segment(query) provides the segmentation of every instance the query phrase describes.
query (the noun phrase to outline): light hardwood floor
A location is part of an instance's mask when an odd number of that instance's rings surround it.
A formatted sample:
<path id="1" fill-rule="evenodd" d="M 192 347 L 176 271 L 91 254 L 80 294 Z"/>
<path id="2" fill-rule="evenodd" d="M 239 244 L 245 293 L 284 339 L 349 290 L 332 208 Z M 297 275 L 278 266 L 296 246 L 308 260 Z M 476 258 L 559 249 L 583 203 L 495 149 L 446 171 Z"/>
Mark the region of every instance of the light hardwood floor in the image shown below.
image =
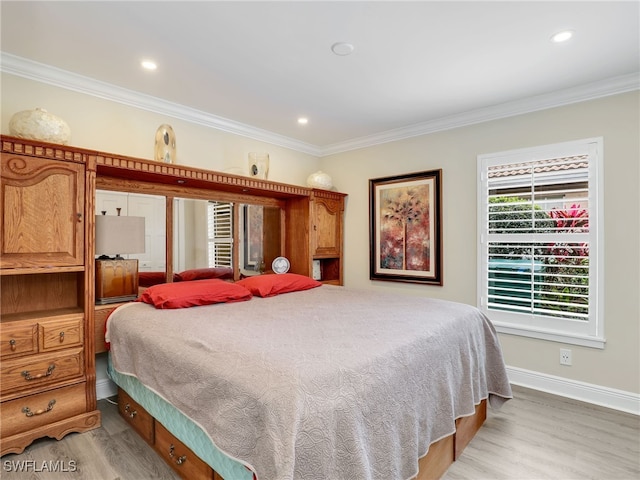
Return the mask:
<path id="1" fill-rule="evenodd" d="M 517 480 L 540 480 L 544 479 L 565 480 L 640 480 L 640 416 L 629 414 L 520 387 L 513 387 L 514 399 L 508 402 L 499 411 L 493 411 L 489 407 L 487 421 L 464 451 L 460 459 L 451 466 L 444 478 L 448 480 L 510 479 Z"/>
<path id="2" fill-rule="evenodd" d="M 487 421 L 466 449 L 460 459 L 451 466 L 445 476 L 445 480 L 470 480 L 491 479 L 536 480 L 543 479 L 566 480 L 633 480 L 640 479 L 640 417 L 519 387 L 514 387 L 514 400 L 507 402 L 498 412 L 489 408 Z M 3 457 L 0 478 L 8 480 L 123 480 L 178 479 L 172 470 L 164 464 L 150 447 L 133 432 L 119 416 L 116 407 L 102 399 L 98 404 L 103 416 L 103 427 L 83 434 L 70 434 L 60 441 L 46 439 L 38 440 L 19 455 L 10 454 Z M 43 462 L 65 467 L 76 472 L 52 472 L 40 471 L 19 472 L 14 469 L 29 459 L 41 470 Z"/>

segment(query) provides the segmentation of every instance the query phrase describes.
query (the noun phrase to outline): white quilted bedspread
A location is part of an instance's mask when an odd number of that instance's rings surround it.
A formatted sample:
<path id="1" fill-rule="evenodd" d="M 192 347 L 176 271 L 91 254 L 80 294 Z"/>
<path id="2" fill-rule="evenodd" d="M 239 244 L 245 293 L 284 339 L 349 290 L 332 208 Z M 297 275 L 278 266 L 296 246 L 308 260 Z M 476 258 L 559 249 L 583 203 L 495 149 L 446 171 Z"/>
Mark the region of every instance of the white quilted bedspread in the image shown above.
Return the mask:
<path id="1" fill-rule="evenodd" d="M 121 373 L 133 375 L 205 429 L 219 449 L 251 468 L 260 480 L 325 480 L 410 479 L 417 473 L 417 459 L 426 454 L 430 444 L 455 431 L 454 419 L 474 413 L 474 406 L 487 397 L 494 407 L 512 396 L 494 326 L 476 309 L 467 305 L 425 298 L 384 294 L 325 285 L 318 288 L 264 299 L 254 297 L 251 301 L 174 310 L 157 310 L 147 304 L 135 303 L 120 308 L 109 318 L 108 331 L 114 368 Z"/>

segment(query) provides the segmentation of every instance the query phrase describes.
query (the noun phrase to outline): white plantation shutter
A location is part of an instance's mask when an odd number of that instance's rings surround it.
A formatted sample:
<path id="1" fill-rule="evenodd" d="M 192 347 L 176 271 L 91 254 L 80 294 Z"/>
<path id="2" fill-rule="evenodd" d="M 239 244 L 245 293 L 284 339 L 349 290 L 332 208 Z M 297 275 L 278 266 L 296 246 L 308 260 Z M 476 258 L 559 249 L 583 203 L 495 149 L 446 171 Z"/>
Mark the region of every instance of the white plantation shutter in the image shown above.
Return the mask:
<path id="1" fill-rule="evenodd" d="M 478 278 L 480 307 L 501 331 L 593 346 L 602 346 L 603 330 L 599 301 L 599 276 L 598 201 L 601 140 L 595 139 L 523 150 L 479 156 L 480 189 L 479 194 L 479 232 L 480 248 Z"/>
<path id="2" fill-rule="evenodd" d="M 226 202 L 220 202 L 210 201 L 207 206 L 208 224 L 208 261 L 209 267 L 233 266 L 233 260 L 232 256 L 233 248 L 233 204 Z"/>

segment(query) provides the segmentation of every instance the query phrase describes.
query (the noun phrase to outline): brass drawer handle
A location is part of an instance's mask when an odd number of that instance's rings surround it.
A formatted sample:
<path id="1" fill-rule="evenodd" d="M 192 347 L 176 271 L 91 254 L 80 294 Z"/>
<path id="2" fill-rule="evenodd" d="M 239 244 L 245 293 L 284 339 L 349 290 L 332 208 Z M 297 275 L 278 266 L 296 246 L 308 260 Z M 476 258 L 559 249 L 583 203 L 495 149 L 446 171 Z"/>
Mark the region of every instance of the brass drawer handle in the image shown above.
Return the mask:
<path id="1" fill-rule="evenodd" d="M 65 334 L 63 330 L 62 332 L 59 333 L 59 339 L 60 343 L 63 343 L 64 341 Z"/>
<path id="2" fill-rule="evenodd" d="M 175 459 L 175 463 L 178 465 L 182 465 L 187 459 L 186 455 L 181 455 Z M 169 455 L 170 459 L 175 457 L 175 453 L 174 452 L 175 446 L 172 444 L 170 444 L 169 451 Z"/>
<path id="3" fill-rule="evenodd" d="M 51 364 L 48 368 L 46 372 L 33 376 L 32 377 L 29 371 L 24 371 L 22 372 L 22 376 L 24 376 L 26 381 L 29 381 L 47 377 L 50 376 L 55 368 L 55 364 Z"/>
<path id="4" fill-rule="evenodd" d="M 17 347 L 16 341 L 15 339 L 11 339 L 9 342 L 11 350 L 11 351 L 15 351 Z"/>
<path id="5" fill-rule="evenodd" d="M 35 412 L 32 412 L 29 407 L 23 407 L 22 410 L 26 417 L 31 417 L 36 415 L 40 415 L 48 412 L 52 410 L 56 402 L 56 399 L 52 399 L 48 404 L 47 408 L 43 410 L 43 409 L 36 410 Z"/>
<path id="6" fill-rule="evenodd" d="M 132 411 L 128 402 L 125 406 L 124 410 L 128 415 L 130 418 L 134 418 L 137 414 L 137 411 L 135 410 Z"/>

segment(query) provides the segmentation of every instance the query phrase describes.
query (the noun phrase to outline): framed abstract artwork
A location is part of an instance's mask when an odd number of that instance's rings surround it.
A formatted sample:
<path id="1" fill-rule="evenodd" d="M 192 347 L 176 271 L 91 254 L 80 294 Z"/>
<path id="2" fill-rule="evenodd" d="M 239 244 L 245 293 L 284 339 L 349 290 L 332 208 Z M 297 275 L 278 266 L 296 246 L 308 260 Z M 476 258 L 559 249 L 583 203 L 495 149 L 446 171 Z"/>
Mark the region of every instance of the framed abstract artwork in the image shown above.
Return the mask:
<path id="1" fill-rule="evenodd" d="M 405 282 L 442 285 L 442 170 L 433 170 L 370 180 L 370 279 L 377 280 Z"/>

